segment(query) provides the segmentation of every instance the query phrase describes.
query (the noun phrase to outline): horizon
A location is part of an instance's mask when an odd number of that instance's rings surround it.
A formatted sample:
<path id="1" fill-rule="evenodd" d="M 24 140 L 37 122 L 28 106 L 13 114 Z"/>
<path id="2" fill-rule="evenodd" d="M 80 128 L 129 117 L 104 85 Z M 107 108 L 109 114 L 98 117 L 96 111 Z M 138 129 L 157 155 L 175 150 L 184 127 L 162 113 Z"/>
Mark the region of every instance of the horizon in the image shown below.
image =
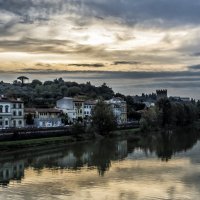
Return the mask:
<path id="1" fill-rule="evenodd" d="M 200 25 L 200 4 L 195 0 L 174 0 L 174 2 L 153 0 L 142 0 L 138 1 L 132 0 L 117 1 L 112 0 L 108 1 L 102 0 L 61 0 L 57 1 L 45 0 L 32 0 L 22 1 L 8 0 L 6 1 L 0 0 L 0 80 L 12 81 L 18 74 L 22 74 L 33 79 L 37 78 L 43 81 L 60 77 L 66 80 L 81 82 L 89 81 L 96 85 L 99 85 L 105 82 L 117 92 L 126 94 L 143 93 L 148 93 L 157 89 L 167 88 L 171 95 L 180 94 L 180 96 L 188 96 L 196 99 L 200 99 L 200 51 L 199 47 L 200 39 L 199 35 Z"/>

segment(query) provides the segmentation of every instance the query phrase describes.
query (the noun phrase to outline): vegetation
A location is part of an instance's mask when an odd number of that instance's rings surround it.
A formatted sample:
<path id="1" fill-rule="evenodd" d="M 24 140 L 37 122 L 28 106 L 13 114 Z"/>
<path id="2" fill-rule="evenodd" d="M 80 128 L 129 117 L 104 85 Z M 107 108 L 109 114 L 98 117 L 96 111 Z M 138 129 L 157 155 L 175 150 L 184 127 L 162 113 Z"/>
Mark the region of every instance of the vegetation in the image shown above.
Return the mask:
<path id="1" fill-rule="evenodd" d="M 115 117 L 113 111 L 112 111 L 110 106 L 102 101 L 99 101 L 94 108 L 92 116 L 92 126 L 96 132 L 102 135 L 108 135 L 110 132 L 111 131 L 115 129 L 117 125 Z"/>
<path id="2" fill-rule="evenodd" d="M 26 107 L 54 107 L 57 100 L 65 96 L 73 97 L 77 96 L 81 96 L 83 98 L 88 99 L 92 99 L 101 98 L 106 100 L 112 98 L 114 94 L 113 90 L 105 84 L 105 83 L 98 87 L 96 87 L 89 82 L 83 84 L 79 84 L 75 82 L 65 82 L 62 78 L 56 79 L 53 81 L 46 81 L 43 83 L 38 80 L 34 80 L 30 83 L 24 83 L 29 78 L 21 76 L 17 78 L 21 81 L 14 80 L 13 84 L 8 83 L 0 82 L 0 94 L 6 95 L 7 97 L 20 98 L 24 100 Z"/>
<path id="3" fill-rule="evenodd" d="M 30 112 L 26 117 L 26 124 L 29 125 L 33 125 L 34 124 L 34 120 L 32 114 Z"/>
<path id="4" fill-rule="evenodd" d="M 77 124 L 76 122 L 73 126 L 72 124 L 71 131 L 72 135 L 77 136 L 77 135 L 81 135 L 81 134 L 85 133 L 85 128 L 82 124 L 77 122 Z"/>
<path id="5" fill-rule="evenodd" d="M 149 110 L 145 111 L 140 122 L 141 128 L 143 131 L 152 130 L 156 130 L 160 128 L 170 128 L 189 125 L 193 123 L 198 120 L 198 115 L 199 111 L 197 106 L 194 104 L 190 102 L 186 103 L 180 102 L 172 102 L 168 99 L 160 99 L 157 103 L 155 107 L 149 109 Z"/>

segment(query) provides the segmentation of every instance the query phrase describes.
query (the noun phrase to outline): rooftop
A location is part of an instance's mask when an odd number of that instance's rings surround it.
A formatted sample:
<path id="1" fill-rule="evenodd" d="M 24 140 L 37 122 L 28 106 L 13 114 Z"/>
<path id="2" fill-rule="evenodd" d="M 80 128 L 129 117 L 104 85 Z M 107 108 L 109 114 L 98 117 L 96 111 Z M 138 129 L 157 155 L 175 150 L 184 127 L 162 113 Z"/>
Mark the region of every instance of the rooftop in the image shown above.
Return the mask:
<path id="1" fill-rule="evenodd" d="M 33 113 L 37 112 L 42 113 L 61 113 L 61 111 L 57 109 L 53 108 L 25 108 L 25 112 L 28 113 Z"/>

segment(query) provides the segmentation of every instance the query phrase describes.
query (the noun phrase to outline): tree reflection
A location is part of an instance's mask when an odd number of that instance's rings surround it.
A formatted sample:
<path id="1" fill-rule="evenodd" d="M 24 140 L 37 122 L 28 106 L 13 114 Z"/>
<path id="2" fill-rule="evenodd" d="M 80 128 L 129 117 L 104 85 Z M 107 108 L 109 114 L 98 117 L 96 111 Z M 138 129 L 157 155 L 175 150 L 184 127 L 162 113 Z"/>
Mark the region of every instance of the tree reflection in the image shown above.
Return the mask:
<path id="1" fill-rule="evenodd" d="M 165 130 L 158 133 L 150 134 L 147 136 L 142 138 L 139 144 L 134 144 L 135 146 L 134 148 L 139 147 L 145 151 L 143 152 L 155 152 L 155 153 L 159 159 L 160 157 L 162 161 L 169 161 L 172 157 L 174 155 L 179 152 L 186 151 L 192 148 L 197 142 L 199 138 L 199 134 L 197 131 L 189 129 L 181 129 L 174 131 L 175 132 Z"/>
<path id="2" fill-rule="evenodd" d="M 42 174 L 44 169 L 50 169 L 54 171 L 70 169 L 71 170 L 79 170 L 83 167 L 87 167 L 88 169 L 92 169 L 96 168 L 99 176 L 104 176 L 111 166 L 113 161 L 124 159 L 129 155 L 129 159 L 138 159 L 133 156 L 142 151 L 143 157 L 151 155 L 155 155 L 163 161 L 169 161 L 176 153 L 189 150 L 195 145 L 199 138 L 199 134 L 193 130 L 186 129 L 184 130 L 179 130 L 175 132 L 166 131 L 158 132 L 160 133 L 149 134 L 137 141 L 130 138 L 124 140 L 118 139 L 106 139 L 99 141 L 63 146 L 55 146 L 43 147 L 40 149 L 34 149 L 25 152 L 11 153 L 7 152 L 6 155 L 2 154 L 0 156 L 1 163 L 0 164 L 0 185 L 7 185 L 11 181 L 21 180 L 24 176 L 24 169 L 31 167 L 38 173 Z"/>

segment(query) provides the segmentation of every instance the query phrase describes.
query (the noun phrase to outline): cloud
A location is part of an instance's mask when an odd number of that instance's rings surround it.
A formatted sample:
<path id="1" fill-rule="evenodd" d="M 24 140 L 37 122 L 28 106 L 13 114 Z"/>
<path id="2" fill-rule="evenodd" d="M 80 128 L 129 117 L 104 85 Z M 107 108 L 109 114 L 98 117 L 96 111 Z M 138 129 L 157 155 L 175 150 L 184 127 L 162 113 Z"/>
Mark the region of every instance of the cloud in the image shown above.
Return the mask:
<path id="1" fill-rule="evenodd" d="M 118 1 L 114 0 L 59 0 L 55 1 L 49 0 L 0 0 L 0 59 L 8 63 L 8 61 L 19 61 L 18 54 L 14 55 L 15 52 L 26 53 L 20 57 L 21 64 L 15 66 L 19 69 L 26 62 L 27 67 L 29 63 L 50 63 L 46 67 L 50 69 L 52 73 L 64 71 L 69 68 L 90 70 L 115 71 L 124 71 L 129 72 L 123 76 L 137 78 L 154 76 L 154 71 L 172 71 L 176 74 L 178 70 L 187 70 L 186 66 L 197 65 L 199 62 L 199 45 L 200 39 L 199 34 L 200 28 L 199 23 L 200 21 L 199 2 L 195 0 L 176 0 L 172 1 L 144 0 L 137 1 L 129 0 Z M 30 64 L 29 68 L 34 68 L 42 70 L 45 66 L 34 66 Z M 13 68 L 12 63 L 2 69 Z M 8 55 L 3 58 L 4 53 L 10 53 L 10 59 Z M 152 71 L 152 74 L 148 74 L 143 71 Z M 131 71 L 136 71 L 134 75 L 128 73 Z M 63 63 L 61 67 L 56 63 Z M 189 71 L 194 70 L 190 67 Z M 1 67 L 5 64 L 2 62 Z"/>
<path id="2" fill-rule="evenodd" d="M 115 65 L 134 65 L 143 64 L 141 62 L 135 61 L 116 61 L 112 64 Z"/>
<path id="3" fill-rule="evenodd" d="M 93 67 L 98 68 L 106 66 L 105 65 L 101 63 L 94 63 L 92 64 L 68 64 L 69 66 L 82 67 Z"/>
<path id="4" fill-rule="evenodd" d="M 192 54 L 192 56 L 199 57 L 200 56 L 200 52 L 196 52 Z"/>
<path id="5" fill-rule="evenodd" d="M 199 65 L 195 65 L 191 66 L 188 67 L 189 70 L 200 70 L 200 63 Z"/>

